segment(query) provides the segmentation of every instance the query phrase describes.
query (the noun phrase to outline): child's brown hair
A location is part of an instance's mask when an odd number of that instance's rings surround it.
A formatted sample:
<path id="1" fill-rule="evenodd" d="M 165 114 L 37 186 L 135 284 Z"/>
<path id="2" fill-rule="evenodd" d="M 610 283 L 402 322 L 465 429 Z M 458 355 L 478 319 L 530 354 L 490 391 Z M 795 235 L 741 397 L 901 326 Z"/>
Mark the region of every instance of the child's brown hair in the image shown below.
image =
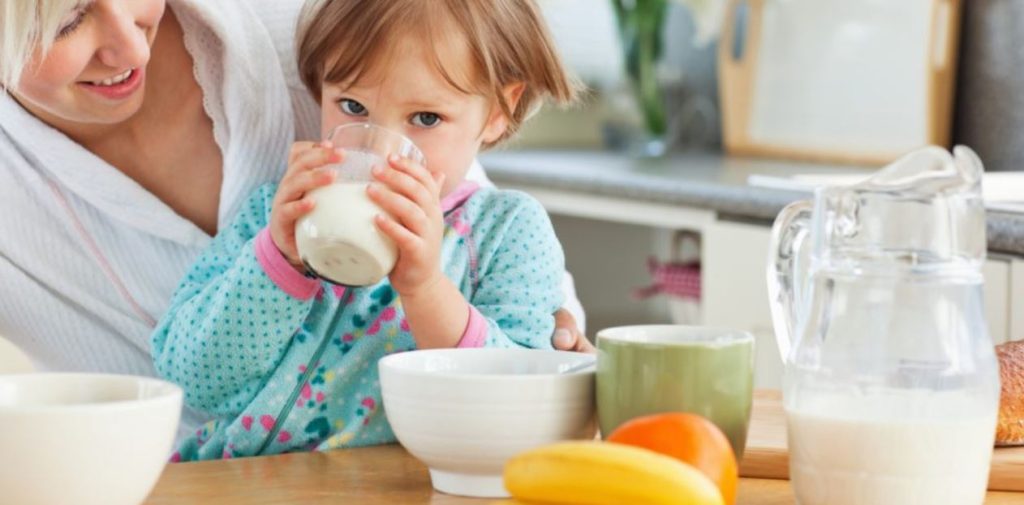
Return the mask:
<path id="1" fill-rule="evenodd" d="M 481 95 L 498 104 L 509 121 L 507 131 L 495 144 L 514 134 L 532 111 L 548 98 L 561 105 L 571 104 L 576 98 L 579 85 L 566 71 L 556 50 L 538 7 L 533 0 L 309 0 L 304 8 L 297 36 L 298 67 L 301 78 L 316 100 L 321 100 L 322 82 L 353 84 L 374 70 L 375 65 L 386 65 L 395 39 L 413 34 L 433 46 L 434 64 L 442 76 L 456 89 L 465 93 Z M 437 45 L 451 35 L 461 36 L 472 60 L 472 82 L 459 82 L 441 61 Z M 520 99 L 514 109 L 504 94 L 505 87 L 520 83 L 525 85 Z"/>

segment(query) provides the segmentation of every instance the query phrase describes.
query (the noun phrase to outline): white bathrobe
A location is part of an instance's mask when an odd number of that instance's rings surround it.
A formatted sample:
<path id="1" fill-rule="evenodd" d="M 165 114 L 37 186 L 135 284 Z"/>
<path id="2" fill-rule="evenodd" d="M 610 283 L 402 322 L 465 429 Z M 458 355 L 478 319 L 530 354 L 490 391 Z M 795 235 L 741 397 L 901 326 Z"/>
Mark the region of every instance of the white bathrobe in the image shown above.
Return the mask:
<path id="1" fill-rule="evenodd" d="M 121 172 L 33 116 L 6 94 L 0 94 L 0 334 L 28 353 L 39 368 L 47 370 L 103 372 L 155 376 L 150 354 L 150 334 L 184 273 L 211 237 Z M 320 137 L 319 108 L 298 80 L 293 37 L 302 0 L 169 0 L 184 30 L 186 43 L 224 161 L 218 221 L 222 226 L 228 223 L 253 189 L 282 175 L 292 141 Z M 188 433 L 209 416 L 185 409 L 180 434 Z M 582 325 L 582 312 L 567 276 L 567 300 Z M 485 179 L 481 170 L 475 165 L 470 178 Z"/>

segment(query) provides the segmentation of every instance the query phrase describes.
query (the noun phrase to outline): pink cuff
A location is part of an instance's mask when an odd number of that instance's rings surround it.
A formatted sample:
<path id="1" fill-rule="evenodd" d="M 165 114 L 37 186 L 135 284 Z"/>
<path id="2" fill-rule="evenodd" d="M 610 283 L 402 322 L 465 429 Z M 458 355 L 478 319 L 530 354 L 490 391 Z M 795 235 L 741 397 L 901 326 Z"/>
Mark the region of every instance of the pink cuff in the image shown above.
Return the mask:
<path id="1" fill-rule="evenodd" d="M 255 253 L 257 260 L 266 274 L 281 290 L 294 297 L 301 300 L 309 300 L 319 291 L 320 287 L 319 281 L 299 273 L 286 259 L 274 243 L 268 228 L 264 228 L 257 236 L 254 242 Z"/>
<path id="2" fill-rule="evenodd" d="M 488 326 L 485 319 L 474 306 L 469 305 L 469 319 L 462 337 L 457 346 L 459 348 L 477 348 L 484 347 L 486 339 Z"/>

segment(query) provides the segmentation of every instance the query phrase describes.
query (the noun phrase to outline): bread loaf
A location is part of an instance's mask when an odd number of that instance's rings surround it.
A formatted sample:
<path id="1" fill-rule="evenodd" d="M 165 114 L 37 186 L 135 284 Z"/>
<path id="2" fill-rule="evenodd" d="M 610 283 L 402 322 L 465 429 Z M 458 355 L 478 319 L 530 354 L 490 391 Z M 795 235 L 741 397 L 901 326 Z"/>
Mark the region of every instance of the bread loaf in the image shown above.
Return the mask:
<path id="1" fill-rule="evenodd" d="M 1016 341 L 997 346 L 996 350 L 1000 365 L 1000 375 L 1002 387 L 999 416 L 996 434 L 996 445 L 1024 445 L 1024 341 Z"/>

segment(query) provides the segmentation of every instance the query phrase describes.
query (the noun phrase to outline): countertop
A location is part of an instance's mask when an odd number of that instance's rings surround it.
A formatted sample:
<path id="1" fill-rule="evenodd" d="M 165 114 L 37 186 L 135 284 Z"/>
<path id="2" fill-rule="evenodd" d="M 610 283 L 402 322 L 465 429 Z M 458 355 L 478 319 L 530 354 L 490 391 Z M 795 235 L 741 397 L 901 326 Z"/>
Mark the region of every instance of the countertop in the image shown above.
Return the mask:
<path id="1" fill-rule="evenodd" d="M 730 157 L 715 153 L 687 153 L 659 159 L 637 159 L 605 152 L 571 151 L 496 151 L 482 155 L 481 160 L 489 177 L 499 186 L 530 187 L 684 207 L 710 210 L 722 217 L 762 222 L 768 226 L 780 210 L 790 202 L 810 197 L 806 192 L 748 185 L 750 175 L 789 177 L 801 174 L 847 174 L 860 169 L 869 174 L 870 168 Z M 990 251 L 1024 255 L 1024 214 L 989 211 L 987 232 Z"/>

